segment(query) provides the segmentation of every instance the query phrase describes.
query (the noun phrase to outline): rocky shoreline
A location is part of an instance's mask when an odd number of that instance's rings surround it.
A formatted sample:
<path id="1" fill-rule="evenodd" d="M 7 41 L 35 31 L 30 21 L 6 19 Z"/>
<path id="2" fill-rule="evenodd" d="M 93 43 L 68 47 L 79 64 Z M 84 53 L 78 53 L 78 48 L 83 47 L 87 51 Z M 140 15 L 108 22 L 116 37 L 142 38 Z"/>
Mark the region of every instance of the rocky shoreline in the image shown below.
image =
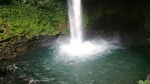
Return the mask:
<path id="1" fill-rule="evenodd" d="M 37 36 L 30 38 L 32 39 L 28 39 L 24 36 L 21 36 L 21 38 L 19 37 L 14 37 L 1 41 L 0 42 L 0 60 L 12 59 L 18 55 L 18 54 L 27 50 L 31 48 L 36 47 L 44 43 L 47 43 L 55 39 L 57 37 L 52 36 L 54 37 L 46 35 L 41 35 L 43 36 Z"/>

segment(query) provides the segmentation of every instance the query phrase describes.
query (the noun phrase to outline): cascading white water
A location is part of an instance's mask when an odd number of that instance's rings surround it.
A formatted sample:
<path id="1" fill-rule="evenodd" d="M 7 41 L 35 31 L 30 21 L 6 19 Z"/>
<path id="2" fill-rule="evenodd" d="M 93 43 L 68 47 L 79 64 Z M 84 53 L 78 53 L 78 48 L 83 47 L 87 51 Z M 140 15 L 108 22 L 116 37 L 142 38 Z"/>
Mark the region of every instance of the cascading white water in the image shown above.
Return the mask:
<path id="1" fill-rule="evenodd" d="M 82 19 L 81 4 L 81 0 L 68 0 L 69 10 L 68 9 L 70 27 L 71 39 L 70 38 L 71 43 L 82 43 L 82 28 L 81 30 L 82 26 Z"/>
<path id="2" fill-rule="evenodd" d="M 110 47 L 109 43 L 103 40 L 103 41 L 97 43 L 101 43 L 100 45 L 98 44 L 99 45 L 94 45 L 89 41 L 83 42 L 82 27 L 82 13 L 81 0 L 68 0 L 69 10 L 68 8 L 69 19 L 70 31 L 71 35 L 70 38 L 70 42 L 71 43 L 60 46 L 60 50 L 62 54 L 63 53 L 70 55 L 68 56 L 76 56 L 74 57 L 78 56 L 83 57 L 99 53 L 100 52 L 104 52 L 106 50 L 110 49 L 111 45 Z"/>
<path id="3" fill-rule="evenodd" d="M 82 27 L 82 13 L 81 0 L 68 0 L 69 9 L 68 10 L 69 17 L 70 33 L 71 33 L 70 40 L 70 44 L 65 45 L 61 46 L 61 49 L 68 54 L 72 56 L 83 55 L 88 54 L 97 48 L 94 46 L 89 42 L 83 42 Z"/>

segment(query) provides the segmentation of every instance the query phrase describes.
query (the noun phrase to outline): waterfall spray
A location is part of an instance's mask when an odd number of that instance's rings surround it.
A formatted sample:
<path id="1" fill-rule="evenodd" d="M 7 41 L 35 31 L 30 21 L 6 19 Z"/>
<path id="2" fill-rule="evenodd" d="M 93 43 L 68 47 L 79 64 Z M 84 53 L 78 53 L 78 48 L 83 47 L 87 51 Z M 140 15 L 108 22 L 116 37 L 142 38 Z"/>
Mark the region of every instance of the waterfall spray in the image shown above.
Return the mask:
<path id="1" fill-rule="evenodd" d="M 69 18 L 70 32 L 71 34 L 70 39 L 70 43 L 66 45 L 61 46 L 61 48 L 63 51 L 64 52 L 65 52 L 71 56 L 77 56 L 77 55 L 79 56 L 91 53 L 92 51 L 96 49 L 96 47 L 89 42 L 83 42 L 82 26 L 82 11 L 81 0 L 68 0 L 68 8 L 69 6 L 68 11 Z"/>
<path id="2" fill-rule="evenodd" d="M 98 42 L 96 43 L 101 43 L 101 45 L 97 44 L 98 45 L 94 44 L 93 44 L 89 41 L 83 42 L 82 26 L 82 11 L 81 0 L 68 0 L 68 8 L 69 6 L 68 11 L 69 18 L 70 32 L 70 42 L 71 43 L 60 46 L 61 52 L 69 55 L 70 56 L 76 56 L 74 57 L 78 56 L 82 57 L 83 56 L 87 56 L 99 53 L 109 49 L 111 45 L 109 45 L 109 43 L 103 40 L 104 41 Z"/>

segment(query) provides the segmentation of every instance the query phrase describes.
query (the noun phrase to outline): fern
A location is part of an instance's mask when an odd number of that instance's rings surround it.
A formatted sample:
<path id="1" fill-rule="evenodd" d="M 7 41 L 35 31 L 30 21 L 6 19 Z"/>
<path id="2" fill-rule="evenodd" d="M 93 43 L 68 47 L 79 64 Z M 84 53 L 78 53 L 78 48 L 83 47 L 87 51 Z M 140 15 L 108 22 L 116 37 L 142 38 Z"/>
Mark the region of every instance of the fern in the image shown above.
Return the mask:
<path id="1" fill-rule="evenodd" d="M 145 80 L 145 81 L 140 80 L 139 79 L 138 84 L 150 84 L 150 81 L 149 80 Z"/>

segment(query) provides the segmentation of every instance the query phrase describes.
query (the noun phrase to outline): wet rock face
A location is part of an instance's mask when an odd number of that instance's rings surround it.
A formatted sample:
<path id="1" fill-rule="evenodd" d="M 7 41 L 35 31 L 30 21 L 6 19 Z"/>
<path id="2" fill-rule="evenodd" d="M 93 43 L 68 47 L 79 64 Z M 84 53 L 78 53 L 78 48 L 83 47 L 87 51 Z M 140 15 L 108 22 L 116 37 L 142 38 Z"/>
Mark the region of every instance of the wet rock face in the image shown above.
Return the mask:
<path id="1" fill-rule="evenodd" d="M 0 44 L 0 60 L 9 59 L 11 59 L 17 56 L 17 54 L 18 54 L 27 50 L 28 49 L 35 47 L 36 47 L 41 44 L 46 43 L 51 40 L 55 38 L 54 37 L 46 36 L 37 36 L 30 39 L 25 38 L 27 37 L 21 37 L 20 39 L 17 37 L 12 38 L 8 41 L 1 41 Z"/>
<path id="2" fill-rule="evenodd" d="M 92 35 L 106 37 L 110 36 L 111 38 L 113 35 L 115 38 L 116 34 L 114 35 L 113 32 L 118 32 L 119 35 L 123 41 L 123 42 L 125 41 L 132 42 L 132 44 L 139 45 L 143 44 L 150 45 L 150 11 L 150 5 L 149 0 L 110 0 L 82 0 L 83 4 L 83 8 L 87 11 L 88 19 L 88 28 L 91 36 Z"/>
<path id="3" fill-rule="evenodd" d="M 132 19 L 124 17 L 126 16 L 121 16 L 118 14 L 105 14 L 103 17 L 95 19 L 93 22 L 94 23 L 89 24 L 89 28 L 88 28 L 86 36 L 87 34 L 89 38 L 98 37 L 105 38 L 103 39 L 112 38 L 118 39 L 125 44 L 138 45 L 136 46 L 141 45 L 146 45 L 148 44 L 146 40 L 146 33 L 144 29 L 144 23 L 145 19 L 143 18 L 145 18 L 143 14 L 138 14 L 140 15 L 136 17 L 138 18 L 133 19 L 133 17 L 131 17 Z"/>
<path id="4" fill-rule="evenodd" d="M 0 50 L 1 54 L 0 59 L 2 60 L 3 59 L 14 58 L 17 54 L 17 53 L 25 51 L 27 48 L 27 44 L 26 46 L 27 42 L 27 40 L 28 39 L 24 38 L 19 41 L 17 37 L 13 38 L 9 41 L 7 42 L 2 42 L 1 52 Z"/>
<path id="5" fill-rule="evenodd" d="M 5 62 L 4 64 L 0 65 L 0 84 L 11 84 L 13 80 L 12 78 L 14 78 L 11 76 L 15 74 L 15 69 L 16 71 L 18 67 L 15 67 L 17 66 L 13 63 Z M 9 79 L 9 77 L 10 77 L 10 78 Z M 19 84 L 20 84 L 20 83 L 19 82 Z"/>

